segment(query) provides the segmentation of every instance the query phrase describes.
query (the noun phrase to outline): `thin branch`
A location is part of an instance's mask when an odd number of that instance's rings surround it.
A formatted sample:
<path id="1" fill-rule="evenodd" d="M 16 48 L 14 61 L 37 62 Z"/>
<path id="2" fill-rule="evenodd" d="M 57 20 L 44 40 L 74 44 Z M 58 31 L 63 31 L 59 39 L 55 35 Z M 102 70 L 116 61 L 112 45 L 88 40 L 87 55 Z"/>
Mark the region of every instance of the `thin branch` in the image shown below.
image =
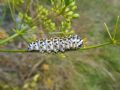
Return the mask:
<path id="1" fill-rule="evenodd" d="M 95 45 L 90 46 L 81 48 L 78 50 L 85 50 L 95 48 L 104 46 L 112 44 L 111 42 L 106 42 L 106 43 Z M 26 52 L 30 52 L 26 50 L 0 50 L 0 52 L 9 52 L 14 53 L 18 52 L 19 54 L 19 52 L 23 53 Z M 33 50 L 33 52 L 34 52 L 34 51 Z"/>
<path id="2" fill-rule="evenodd" d="M 26 50 L 0 50 L 0 52 L 9 52 L 14 53 L 18 52 L 19 54 L 19 52 L 23 53 L 24 52 L 29 52 Z"/>
<path id="3" fill-rule="evenodd" d="M 108 45 L 112 44 L 112 42 L 107 42 L 105 43 L 104 43 L 96 45 L 89 46 L 84 48 L 80 48 L 80 50 L 85 50 L 89 49 L 96 48 Z"/>
<path id="4" fill-rule="evenodd" d="M 18 32 L 9 37 L 5 39 L 0 41 L 0 45 L 2 45 L 13 39 L 22 34 L 25 30 L 22 30 Z"/>
<path id="5" fill-rule="evenodd" d="M 9 1 L 11 0 L 7 0 L 7 1 L 10 11 L 13 21 L 15 22 L 15 19 L 13 13 L 15 13 L 14 9 L 14 5 L 13 4 L 14 4 L 14 0 L 12 2 Z M 9 3 L 13 3 L 11 4 Z"/>
<path id="6" fill-rule="evenodd" d="M 17 33 L 13 35 L 1 41 L 0 40 L 0 45 L 4 44 L 9 41 L 18 36 L 20 34 Z"/>

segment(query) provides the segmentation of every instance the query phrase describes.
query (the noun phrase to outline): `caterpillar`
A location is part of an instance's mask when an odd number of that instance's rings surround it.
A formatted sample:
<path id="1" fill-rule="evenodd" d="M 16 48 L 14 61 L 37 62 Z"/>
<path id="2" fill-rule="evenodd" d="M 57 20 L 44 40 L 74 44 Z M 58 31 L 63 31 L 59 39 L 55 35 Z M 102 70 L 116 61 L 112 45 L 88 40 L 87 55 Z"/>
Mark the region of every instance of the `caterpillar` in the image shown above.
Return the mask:
<path id="1" fill-rule="evenodd" d="M 54 52 L 60 52 L 58 51 L 63 52 L 67 50 L 76 49 L 80 48 L 83 44 L 83 40 L 77 35 L 70 35 L 72 36 L 62 38 L 58 38 L 58 37 L 50 39 L 38 40 L 34 42 L 32 42 L 28 45 L 27 50 L 30 51 L 38 51 L 42 53 L 45 52 L 49 52 L 47 53 Z"/>

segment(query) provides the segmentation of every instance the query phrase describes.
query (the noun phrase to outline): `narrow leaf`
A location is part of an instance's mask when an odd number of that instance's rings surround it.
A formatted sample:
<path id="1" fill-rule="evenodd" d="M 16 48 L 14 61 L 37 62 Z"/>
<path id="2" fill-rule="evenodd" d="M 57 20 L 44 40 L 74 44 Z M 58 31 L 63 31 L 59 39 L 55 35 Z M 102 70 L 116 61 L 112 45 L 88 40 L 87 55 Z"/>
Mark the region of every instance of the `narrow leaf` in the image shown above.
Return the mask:
<path id="1" fill-rule="evenodd" d="M 118 15 L 116 22 L 116 24 L 114 30 L 114 34 L 113 39 L 115 39 L 117 30 L 118 28 L 119 17 Z"/>
<path id="2" fill-rule="evenodd" d="M 107 25 L 106 24 L 105 22 L 104 24 L 106 28 L 106 30 L 111 40 L 113 40 L 112 36 L 111 35 L 110 31 Z"/>

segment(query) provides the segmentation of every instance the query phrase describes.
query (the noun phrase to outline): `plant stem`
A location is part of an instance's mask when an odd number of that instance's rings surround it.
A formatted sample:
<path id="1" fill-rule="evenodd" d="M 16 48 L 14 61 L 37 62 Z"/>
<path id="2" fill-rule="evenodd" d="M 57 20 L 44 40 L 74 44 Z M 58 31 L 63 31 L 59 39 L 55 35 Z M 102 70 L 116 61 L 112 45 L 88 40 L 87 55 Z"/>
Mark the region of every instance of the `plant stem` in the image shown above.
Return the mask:
<path id="1" fill-rule="evenodd" d="M 107 42 L 105 43 L 100 44 L 96 45 L 90 46 L 84 48 L 80 48 L 80 50 L 85 50 L 94 48 L 101 47 L 103 46 L 112 44 L 112 42 Z"/>
<path id="2" fill-rule="evenodd" d="M 14 9 L 14 5 L 13 4 L 14 4 L 14 0 L 12 2 L 12 5 L 10 4 L 11 2 L 8 0 L 7 1 L 10 11 L 13 21 L 15 22 L 15 19 L 13 13 L 15 13 Z"/>
<path id="3" fill-rule="evenodd" d="M 107 42 L 105 43 L 96 45 L 90 46 L 83 48 L 78 49 L 80 50 L 85 50 L 94 48 L 101 47 L 103 46 L 113 44 L 111 42 Z M 26 52 L 30 52 L 26 50 L 0 50 L 0 52 L 10 52 L 14 53 L 19 52 L 23 53 Z"/>
<path id="4" fill-rule="evenodd" d="M 9 52 L 14 53 L 19 52 L 23 53 L 24 52 L 29 52 L 26 50 L 0 50 L 0 52 Z"/>
<path id="5" fill-rule="evenodd" d="M 22 34 L 25 30 L 21 30 L 20 32 L 16 33 L 9 37 L 5 39 L 0 41 L 0 45 L 2 45 L 11 40 Z"/>
<path id="6" fill-rule="evenodd" d="M 17 33 L 13 35 L 1 41 L 0 40 L 0 45 L 4 44 L 14 38 L 18 36 L 20 34 Z"/>

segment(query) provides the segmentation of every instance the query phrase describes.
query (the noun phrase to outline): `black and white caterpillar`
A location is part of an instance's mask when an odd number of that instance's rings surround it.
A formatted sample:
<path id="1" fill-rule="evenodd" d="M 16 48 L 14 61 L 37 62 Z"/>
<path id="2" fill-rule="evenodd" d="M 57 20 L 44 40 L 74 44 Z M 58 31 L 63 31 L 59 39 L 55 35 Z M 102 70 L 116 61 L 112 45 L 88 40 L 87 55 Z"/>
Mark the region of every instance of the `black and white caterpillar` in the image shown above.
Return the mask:
<path id="1" fill-rule="evenodd" d="M 42 40 L 38 40 L 34 42 L 31 42 L 28 46 L 28 51 L 38 51 L 42 53 L 44 52 L 48 52 L 48 53 L 52 52 L 56 52 L 60 51 L 63 52 L 67 50 L 76 49 L 80 48 L 83 44 L 83 40 L 77 35 L 72 35 L 72 36 L 61 38 L 46 39 Z"/>

